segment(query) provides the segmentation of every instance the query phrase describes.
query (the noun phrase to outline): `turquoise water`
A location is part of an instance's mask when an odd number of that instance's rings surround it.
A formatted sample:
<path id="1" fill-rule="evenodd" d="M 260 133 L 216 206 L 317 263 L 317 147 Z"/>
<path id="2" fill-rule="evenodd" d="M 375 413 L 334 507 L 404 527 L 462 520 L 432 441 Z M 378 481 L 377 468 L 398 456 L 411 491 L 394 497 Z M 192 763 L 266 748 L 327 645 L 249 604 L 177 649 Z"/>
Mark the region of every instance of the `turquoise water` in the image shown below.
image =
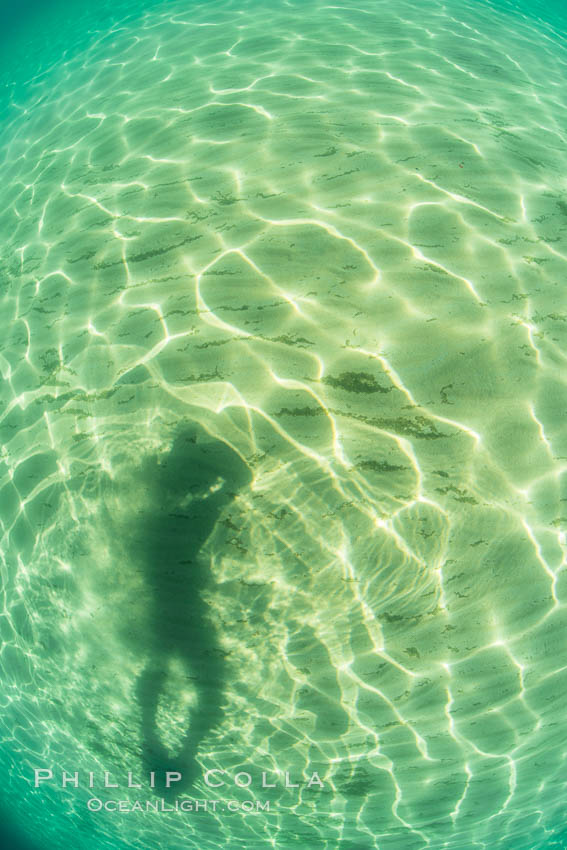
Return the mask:
<path id="1" fill-rule="evenodd" d="M 56 1 L 8 12 L 0 64 L 0 571 L 0 753 L 6 823 L 35 846 L 90 848 L 319 848 L 323 850 L 564 849 L 567 730 L 563 709 L 567 666 L 566 478 L 567 64 L 564 14 L 559 5 L 489 2 L 256 2 L 62 4 Z M 202 803 L 199 811 L 170 811 L 181 800 Z M 78 787 L 62 786 L 62 772 L 78 773 Z M 183 774 L 169 789 L 163 786 L 166 770 Z"/>

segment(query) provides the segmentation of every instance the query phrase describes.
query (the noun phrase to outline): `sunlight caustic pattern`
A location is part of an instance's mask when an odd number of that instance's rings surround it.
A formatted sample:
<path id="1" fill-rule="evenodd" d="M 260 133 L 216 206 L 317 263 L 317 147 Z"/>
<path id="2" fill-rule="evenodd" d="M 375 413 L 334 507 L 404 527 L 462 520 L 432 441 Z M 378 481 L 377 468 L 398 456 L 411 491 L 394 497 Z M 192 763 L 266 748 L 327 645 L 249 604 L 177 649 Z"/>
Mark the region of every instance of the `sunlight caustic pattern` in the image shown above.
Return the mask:
<path id="1" fill-rule="evenodd" d="M 140 528 L 159 506 L 141 471 L 146 457 L 165 462 L 180 426 L 192 422 L 251 469 L 250 481 L 230 496 L 198 557 L 209 575 L 202 601 L 226 672 L 222 716 L 197 743 L 199 766 L 254 774 L 251 788 L 210 789 L 199 778 L 191 794 L 200 799 L 272 800 L 271 810 L 253 814 L 89 814 L 89 788 L 31 788 L 12 803 L 22 817 L 33 803 L 36 832 L 56 843 L 62 822 L 48 810 L 73 812 L 64 824 L 77 848 L 114 847 L 116 839 L 147 847 L 459 850 L 559 847 L 566 788 L 567 733 L 561 704 L 567 688 L 566 470 L 567 87 L 567 52 L 559 35 L 543 23 L 485 2 L 218 2 L 162 3 L 92 35 L 86 47 L 32 81 L 4 121 L 0 154 L 1 310 L 0 500 L 2 740 L 16 770 L 143 771 L 142 713 L 135 689 L 149 658 L 155 608 L 141 561 Z M 199 682 L 183 654 L 169 658 L 155 723 L 161 746 L 174 758 L 199 698 Z M 300 787 L 262 790 L 261 771 L 279 771 Z M 318 771 L 326 787 L 305 787 L 311 772 Z M 121 798 L 136 799 L 142 792 L 121 789 Z"/>

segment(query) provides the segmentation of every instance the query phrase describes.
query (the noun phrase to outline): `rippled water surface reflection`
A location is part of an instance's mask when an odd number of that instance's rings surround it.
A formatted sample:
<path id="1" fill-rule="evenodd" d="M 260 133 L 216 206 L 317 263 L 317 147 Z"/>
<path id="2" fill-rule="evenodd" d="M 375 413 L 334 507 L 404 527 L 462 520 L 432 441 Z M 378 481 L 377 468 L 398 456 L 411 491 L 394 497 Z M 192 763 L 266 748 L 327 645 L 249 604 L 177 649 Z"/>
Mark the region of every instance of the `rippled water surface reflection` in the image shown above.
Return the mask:
<path id="1" fill-rule="evenodd" d="M 326 850 L 450 850 L 560 848 L 565 791 L 567 655 L 566 491 L 567 53 L 561 29 L 512 4 L 399 0 L 193 3 L 174 1 L 92 12 L 59 60 L 40 62 L 31 81 L 21 66 L 6 89 L 0 146 L 0 549 L 2 576 L 0 724 L 8 806 L 45 846 L 177 848 L 319 848 Z M 270 800 L 269 812 L 89 813 L 88 771 L 95 771 L 101 799 L 154 799 L 147 774 L 169 768 L 185 772 L 176 793 L 202 800 Z M 57 40 L 59 14 L 54 6 L 32 39 Z M 202 777 L 206 770 L 227 770 L 227 787 L 209 788 Z M 55 781 L 33 789 L 33 768 L 53 768 Z M 80 788 L 60 787 L 61 770 L 81 772 Z M 99 788 L 105 770 L 122 783 L 119 793 Z M 129 770 L 145 784 L 141 791 L 123 787 Z M 239 770 L 254 777 L 249 789 L 232 784 Z M 263 770 L 277 787 L 261 788 Z M 315 771 L 325 786 L 306 784 Z"/>

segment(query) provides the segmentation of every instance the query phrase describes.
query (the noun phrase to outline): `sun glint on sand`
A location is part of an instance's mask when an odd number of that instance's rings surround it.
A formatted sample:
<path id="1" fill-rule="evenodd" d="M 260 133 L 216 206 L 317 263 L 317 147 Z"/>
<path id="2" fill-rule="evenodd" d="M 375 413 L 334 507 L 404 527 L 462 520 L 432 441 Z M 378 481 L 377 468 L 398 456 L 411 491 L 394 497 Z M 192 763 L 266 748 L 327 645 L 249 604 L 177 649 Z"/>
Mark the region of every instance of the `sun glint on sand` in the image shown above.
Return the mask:
<path id="1" fill-rule="evenodd" d="M 175 0 L 105 23 L 68 56 L 18 90 L 3 119 L 0 155 L 0 374 L 0 547 L 4 612 L 0 615 L 3 759 L 12 774 L 7 803 L 55 847 L 66 836 L 78 850 L 113 848 L 121 841 L 153 847 L 421 850 L 530 849 L 560 847 L 567 734 L 562 707 L 566 684 L 565 468 L 567 207 L 566 50 L 554 29 L 522 13 L 487 2 L 246 2 L 181 3 Z M 269 811 L 123 815 L 88 812 L 89 788 L 28 787 L 31 768 L 146 774 L 153 767 L 186 768 L 189 797 L 271 802 Z M 209 788 L 202 778 L 206 769 L 281 777 L 275 787 Z M 316 770 L 325 788 L 285 787 L 282 777 L 310 776 Z M 121 789 L 121 799 L 135 800 L 141 792 Z"/>

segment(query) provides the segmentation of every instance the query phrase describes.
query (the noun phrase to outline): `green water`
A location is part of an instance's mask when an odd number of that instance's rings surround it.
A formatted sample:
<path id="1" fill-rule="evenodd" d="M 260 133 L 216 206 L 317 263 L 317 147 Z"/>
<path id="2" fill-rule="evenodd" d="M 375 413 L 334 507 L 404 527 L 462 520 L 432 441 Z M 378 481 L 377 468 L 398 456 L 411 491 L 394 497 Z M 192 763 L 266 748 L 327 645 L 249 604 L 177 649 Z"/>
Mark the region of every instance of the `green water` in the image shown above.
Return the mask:
<path id="1" fill-rule="evenodd" d="M 41 847 L 178 849 L 451 850 L 565 848 L 567 640 L 566 501 L 567 52 L 561 8 L 536 4 L 451 0 L 368 0 L 170 3 L 29 6 L 6 18 L 0 74 L 0 569 L 0 751 L 4 810 L 21 832 Z M 92 796 L 104 802 L 191 799 L 210 803 L 207 812 L 88 811 Z M 184 775 L 169 791 L 148 788 L 149 772 L 182 771 Z M 204 780 L 206 770 L 223 770 L 227 786 L 212 789 Z M 80 773 L 80 787 L 61 787 L 61 771 Z M 34 788 L 34 769 L 52 769 L 55 778 Z M 250 788 L 234 786 L 239 771 L 252 775 Z M 105 770 L 120 789 L 102 788 Z M 126 787 L 128 770 L 142 790 Z"/>

